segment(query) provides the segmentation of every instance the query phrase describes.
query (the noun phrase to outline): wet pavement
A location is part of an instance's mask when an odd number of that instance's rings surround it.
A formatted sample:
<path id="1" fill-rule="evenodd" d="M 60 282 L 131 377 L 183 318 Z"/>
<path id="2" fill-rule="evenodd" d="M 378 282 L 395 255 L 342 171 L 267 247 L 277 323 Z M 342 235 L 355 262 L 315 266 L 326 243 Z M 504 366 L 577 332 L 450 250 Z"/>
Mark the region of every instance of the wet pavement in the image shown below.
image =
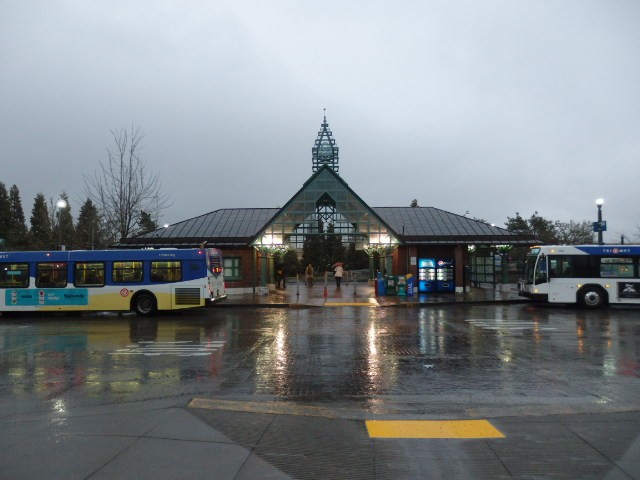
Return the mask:
<path id="1" fill-rule="evenodd" d="M 442 305 L 496 303 L 528 303 L 527 299 L 519 296 L 516 284 L 509 284 L 493 286 L 489 284 L 471 288 L 467 293 L 420 293 L 415 290 L 412 296 L 402 295 L 377 296 L 375 287 L 365 282 L 343 282 L 341 288 L 337 288 L 331 281 L 323 282 L 317 282 L 310 288 L 294 278 L 290 278 L 285 288 L 272 290 L 266 295 L 251 293 L 236 295 L 229 295 L 227 300 L 217 305 L 220 306 L 285 307 L 296 308 L 330 306 L 348 306 L 353 303 L 357 306 L 392 306 L 417 307 L 438 304 Z"/>
<path id="2" fill-rule="evenodd" d="M 211 308 L 149 318 L 132 315 L 0 317 L 0 477 L 10 479 L 167 479 L 182 478 L 195 479 L 450 479 L 640 479 L 640 308 L 610 308 L 593 311 L 525 304 L 512 290 L 474 289 L 468 294 L 372 298 L 368 285 L 343 285 L 341 291 L 321 285 L 301 291 L 289 284 L 288 289 L 268 296 L 230 296 L 225 303 Z M 399 425 L 397 433 L 376 435 L 371 422 L 390 428 Z M 472 425 L 483 420 L 499 435 L 486 435 Z M 448 430 L 462 421 L 464 430 Z"/>

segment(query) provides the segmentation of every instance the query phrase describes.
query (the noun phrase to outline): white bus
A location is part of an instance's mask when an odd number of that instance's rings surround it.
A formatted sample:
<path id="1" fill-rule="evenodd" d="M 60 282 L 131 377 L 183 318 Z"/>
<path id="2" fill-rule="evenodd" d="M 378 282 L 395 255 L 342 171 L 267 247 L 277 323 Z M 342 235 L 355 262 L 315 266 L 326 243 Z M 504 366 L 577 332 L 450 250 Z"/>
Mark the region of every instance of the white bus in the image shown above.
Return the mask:
<path id="1" fill-rule="evenodd" d="M 518 284 L 519 295 L 543 302 L 573 304 L 589 308 L 596 308 L 608 304 L 640 304 L 640 245 L 573 245 L 571 246 L 542 246 L 532 247 L 526 259 L 523 277 Z"/>

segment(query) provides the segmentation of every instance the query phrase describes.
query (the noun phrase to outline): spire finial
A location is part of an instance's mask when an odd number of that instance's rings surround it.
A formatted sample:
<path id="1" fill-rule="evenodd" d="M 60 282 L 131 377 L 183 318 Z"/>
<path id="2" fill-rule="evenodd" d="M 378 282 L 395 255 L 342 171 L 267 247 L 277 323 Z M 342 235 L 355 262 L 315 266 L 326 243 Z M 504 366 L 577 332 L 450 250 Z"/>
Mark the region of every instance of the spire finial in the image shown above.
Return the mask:
<path id="1" fill-rule="evenodd" d="M 327 165 L 336 173 L 338 173 L 338 154 L 339 148 L 336 146 L 335 141 L 332 137 L 332 133 L 328 125 L 326 117 L 326 108 L 323 108 L 323 121 L 312 151 L 312 155 L 313 173 L 317 172 L 322 166 Z"/>

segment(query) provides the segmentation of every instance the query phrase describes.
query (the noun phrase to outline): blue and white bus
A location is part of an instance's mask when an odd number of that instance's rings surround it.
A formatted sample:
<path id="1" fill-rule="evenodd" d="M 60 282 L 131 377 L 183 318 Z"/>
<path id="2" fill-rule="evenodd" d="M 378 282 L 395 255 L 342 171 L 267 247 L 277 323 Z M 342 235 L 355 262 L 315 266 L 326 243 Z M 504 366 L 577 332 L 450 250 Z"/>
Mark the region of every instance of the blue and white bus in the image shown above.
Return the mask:
<path id="1" fill-rule="evenodd" d="M 224 285 L 221 254 L 217 249 L 195 249 L 105 250 L 21 252 L 0 252 L 0 312 L 33 311 L 134 311 L 141 315 L 147 315 L 157 311 L 201 307 L 224 296 Z"/>
<path id="2" fill-rule="evenodd" d="M 589 308 L 596 308 L 608 304 L 640 304 L 640 245 L 566 245 L 564 246 L 544 246 L 532 247 L 526 259 L 523 277 L 518 284 L 519 295 L 536 300 L 551 303 L 577 304 Z"/>

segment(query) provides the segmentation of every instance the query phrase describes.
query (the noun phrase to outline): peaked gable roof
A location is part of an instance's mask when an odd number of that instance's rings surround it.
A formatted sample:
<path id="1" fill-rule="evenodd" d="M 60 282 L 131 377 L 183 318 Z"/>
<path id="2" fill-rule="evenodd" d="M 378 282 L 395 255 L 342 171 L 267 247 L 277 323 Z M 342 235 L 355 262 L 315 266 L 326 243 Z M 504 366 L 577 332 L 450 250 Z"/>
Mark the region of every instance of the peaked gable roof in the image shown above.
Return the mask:
<path id="1" fill-rule="evenodd" d="M 502 228 L 433 207 L 369 207 L 334 170 L 325 165 L 310 177 L 282 208 L 247 208 L 221 209 L 188 219 L 140 236 L 124 239 L 113 246 L 120 248 L 169 247 L 195 247 L 206 241 L 210 246 L 229 247 L 245 247 L 260 243 L 264 235 L 281 236 L 283 242 L 287 236 L 312 234 L 312 232 L 297 232 L 298 228 L 314 221 L 318 205 L 330 205 L 343 222 L 353 228 L 353 235 L 363 238 L 370 242 L 416 244 L 498 244 L 531 245 L 537 242 L 533 236 L 514 233 Z"/>
<path id="2" fill-rule="evenodd" d="M 447 243 L 466 244 L 486 243 L 491 244 L 520 244 L 529 245 L 535 243 L 535 239 L 529 235 L 516 234 L 505 229 L 463 216 L 432 207 L 374 207 L 375 212 L 382 218 L 397 232 L 404 243 L 409 244 L 443 244 Z"/>
<path id="3" fill-rule="evenodd" d="M 125 239 L 115 245 L 120 248 L 139 248 L 159 246 L 194 247 L 205 241 L 212 246 L 247 246 L 260 229 L 279 211 L 275 208 L 237 208 L 235 209 L 221 209 L 182 221 L 140 236 Z"/>

